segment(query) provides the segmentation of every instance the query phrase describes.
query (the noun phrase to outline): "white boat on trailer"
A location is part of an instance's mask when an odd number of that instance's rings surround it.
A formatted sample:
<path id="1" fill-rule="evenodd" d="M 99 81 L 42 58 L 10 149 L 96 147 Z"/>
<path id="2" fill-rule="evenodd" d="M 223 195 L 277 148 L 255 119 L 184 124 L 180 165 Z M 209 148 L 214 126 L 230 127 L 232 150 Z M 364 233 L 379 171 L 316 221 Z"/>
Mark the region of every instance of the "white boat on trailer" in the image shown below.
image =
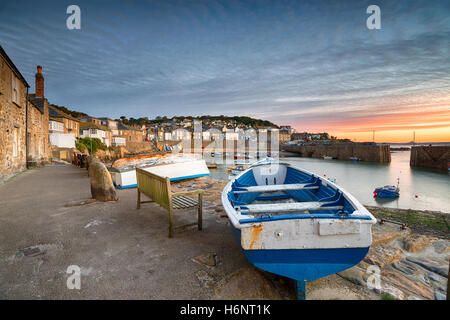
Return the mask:
<path id="1" fill-rule="evenodd" d="M 306 282 L 345 270 L 359 263 L 366 255 L 372 242 L 371 226 L 377 222 L 372 214 L 344 189 L 326 179 L 302 169 L 296 168 L 289 164 L 276 162 L 272 159 L 265 159 L 254 164 L 248 169 L 237 176 L 226 185 L 222 194 L 222 203 L 231 223 L 232 230 L 246 257 L 250 262 L 260 269 L 297 280 L 297 294 L 299 299 L 305 299 Z"/>

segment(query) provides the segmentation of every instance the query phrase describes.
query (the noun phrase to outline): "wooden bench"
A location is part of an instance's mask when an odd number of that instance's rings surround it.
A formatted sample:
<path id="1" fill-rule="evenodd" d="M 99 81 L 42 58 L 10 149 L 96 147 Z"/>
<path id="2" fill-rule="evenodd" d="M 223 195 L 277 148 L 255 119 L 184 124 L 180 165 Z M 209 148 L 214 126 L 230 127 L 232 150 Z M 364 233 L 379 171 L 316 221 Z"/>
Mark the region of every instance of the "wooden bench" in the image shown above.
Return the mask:
<path id="1" fill-rule="evenodd" d="M 175 193 L 171 191 L 170 179 L 167 177 L 162 177 L 146 171 L 142 169 L 136 168 L 137 186 L 137 209 L 140 209 L 141 203 L 155 202 L 168 211 L 169 229 L 169 238 L 173 237 L 173 232 L 175 228 L 190 226 L 197 224 L 198 226 L 198 230 L 202 230 L 202 196 L 203 190 L 197 190 L 185 192 L 179 192 Z M 197 222 L 174 227 L 173 220 L 173 214 L 175 209 L 186 209 L 198 206 L 198 218 Z M 141 192 L 152 200 L 149 201 L 141 201 Z M 189 196 L 197 196 L 198 200 L 194 199 Z"/>

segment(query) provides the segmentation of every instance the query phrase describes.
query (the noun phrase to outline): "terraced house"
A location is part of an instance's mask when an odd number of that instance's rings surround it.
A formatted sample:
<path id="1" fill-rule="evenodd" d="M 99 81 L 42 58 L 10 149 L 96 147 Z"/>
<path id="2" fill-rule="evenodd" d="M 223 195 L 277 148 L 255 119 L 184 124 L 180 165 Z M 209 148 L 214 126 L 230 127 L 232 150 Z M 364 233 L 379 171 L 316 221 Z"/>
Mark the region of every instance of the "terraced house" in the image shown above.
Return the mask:
<path id="1" fill-rule="evenodd" d="M 78 138 L 80 135 L 79 130 L 80 132 L 80 121 L 73 117 L 67 114 L 53 106 L 49 106 L 50 118 L 50 119 L 54 121 L 61 122 L 63 125 L 62 130 L 63 128 L 62 132 L 66 134 L 69 133 L 74 134 L 75 138 Z"/>
<path id="2" fill-rule="evenodd" d="M 43 94 L 43 84 L 42 67 L 38 66 L 36 94 L 28 96 L 29 85 L 23 76 L 1 46 L 0 47 L 0 180 L 4 180 L 15 173 L 25 169 L 28 163 L 43 163 L 49 159 L 48 128 L 48 103 Z M 40 80 L 42 76 L 42 89 Z"/>
<path id="3" fill-rule="evenodd" d="M 80 128 L 82 138 L 96 138 L 100 139 L 101 142 L 107 146 L 111 146 L 111 130 L 108 128 L 104 126 L 91 122 L 81 122 L 81 130 Z"/>
<path id="4" fill-rule="evenodd" d="M 144 139 L 145 133 L 145 129 L 141 129 L 134 127 L 122 124 L 123 123 L 118 123 L 118 136 L 126 138 L 127 143 L 128 142 L 142 142 Z"/>

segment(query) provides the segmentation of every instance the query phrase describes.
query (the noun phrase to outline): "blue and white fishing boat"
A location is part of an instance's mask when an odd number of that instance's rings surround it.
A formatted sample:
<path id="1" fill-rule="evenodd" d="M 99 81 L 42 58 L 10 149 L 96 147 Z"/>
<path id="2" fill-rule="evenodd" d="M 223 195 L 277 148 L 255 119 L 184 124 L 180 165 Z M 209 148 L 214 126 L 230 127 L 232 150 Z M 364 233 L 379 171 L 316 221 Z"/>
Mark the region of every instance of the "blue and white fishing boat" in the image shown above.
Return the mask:
<path id="1" fill-rule="evenodd" d="M 229 182 L 225 187 L 222 194 L 222 203 L 231 223 L 234 235 L 241 246 L 244 254 L 249 261 L 260 269 L 296 280 L 298 297 L 304 299 L 306 282 L 345 270 L 359 263 L 366 255 L 372 242 L 371 226 L 377 222 L 369 211 L 364 207 L 348 192 L 326 179 L 302 169 L 296 168 L 289 164 L 276 162 L 272 159 L 266 159 L 256 163 Z"/>
<path id="2" fill-rule="evenodd" d="M 397 186 L 390 185 L 382 186 L 384 187 L 379 187 L 374 190 L 374 196 L 377 198 L 395 198 L 399 197 L 400 193 L 399 182 L 399 178 L 397 178 Z"/>
<path id="3" fill-rule="evenodd" d="M 374 193 L 377 198 L 395 198 L 399 197 L 399 188 L 395 186 L 385 185 L 387 186 L 380 187 L 375 189 Z"/>

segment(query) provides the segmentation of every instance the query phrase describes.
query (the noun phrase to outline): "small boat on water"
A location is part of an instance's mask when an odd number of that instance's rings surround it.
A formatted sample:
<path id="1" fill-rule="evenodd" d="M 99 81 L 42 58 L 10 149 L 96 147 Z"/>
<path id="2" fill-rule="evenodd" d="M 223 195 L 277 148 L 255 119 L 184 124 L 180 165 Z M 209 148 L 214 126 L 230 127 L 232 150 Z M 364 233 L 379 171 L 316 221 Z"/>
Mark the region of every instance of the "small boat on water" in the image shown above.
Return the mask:
<path id="1" fill-rule="evenodd" d="M 246 170 L 247 170 L 247 166 L 243 165 L 237 165 L 235 166 L 231 169 L 232 176 L 233 175 L 237 175 Z"/>
<path id="2" fill-rule="evenodd" d="M 136 172 L 135 168 L 140 168 L 158 175 L 169 177 L 171 181 L 173 181 L 206 176 L 210 174 L 205 161 L 199 155 L 191 154 L 169 154 L 145 156 L 117 159 L 108 169 L 111 174 L 114 185 L 119 189 L 128 188 L 132 188 L 137 186 Z"/>
<path id="3" fill-rule="evenodd" d="M 387 185 L 386 186 L 380 187 L 375 189 L 374 193 L 375 197 L 380 198 L 395 198 L 399 197 L 399 188 L 395 186 L 391 186 Z"/>
<path id="4" fill-rule="evenodd" d="M 377 188 L 374 191 L 374 196 L 377 198 L 395 198 L 399 197 L 400 190 L 399 187 L 399 179 L 397 179 L 397 186 L 389 185 Z"/>
<path id="5" fill-rule="evenodd" d="M 352 161 L 361 161 L 360 158 L 356 157 L 350 157 L 349 160 Z"/>
<path id="6" fill-rule="evenodd" d="M 304 298 L 306 282 L 345 270 L 359 263 L 366 256 L 372 241 L 371 226 L 377 222 L 372 214 L 345 190 L 324 178 L 286 163 L 276 162 L 272 159 L 266 159 L 257 162 L 228 182 L 222 193 L 222 203 L 231 223 L 233 233 L 247 259 L 258 268 L 296 280 L 299 299 Z"/>
<path id="7" fill-rule="evenodd" d="M 330 156 L 323 156 L 323 159 L 327 160 L 331 160 L 334 158 Z"/>

